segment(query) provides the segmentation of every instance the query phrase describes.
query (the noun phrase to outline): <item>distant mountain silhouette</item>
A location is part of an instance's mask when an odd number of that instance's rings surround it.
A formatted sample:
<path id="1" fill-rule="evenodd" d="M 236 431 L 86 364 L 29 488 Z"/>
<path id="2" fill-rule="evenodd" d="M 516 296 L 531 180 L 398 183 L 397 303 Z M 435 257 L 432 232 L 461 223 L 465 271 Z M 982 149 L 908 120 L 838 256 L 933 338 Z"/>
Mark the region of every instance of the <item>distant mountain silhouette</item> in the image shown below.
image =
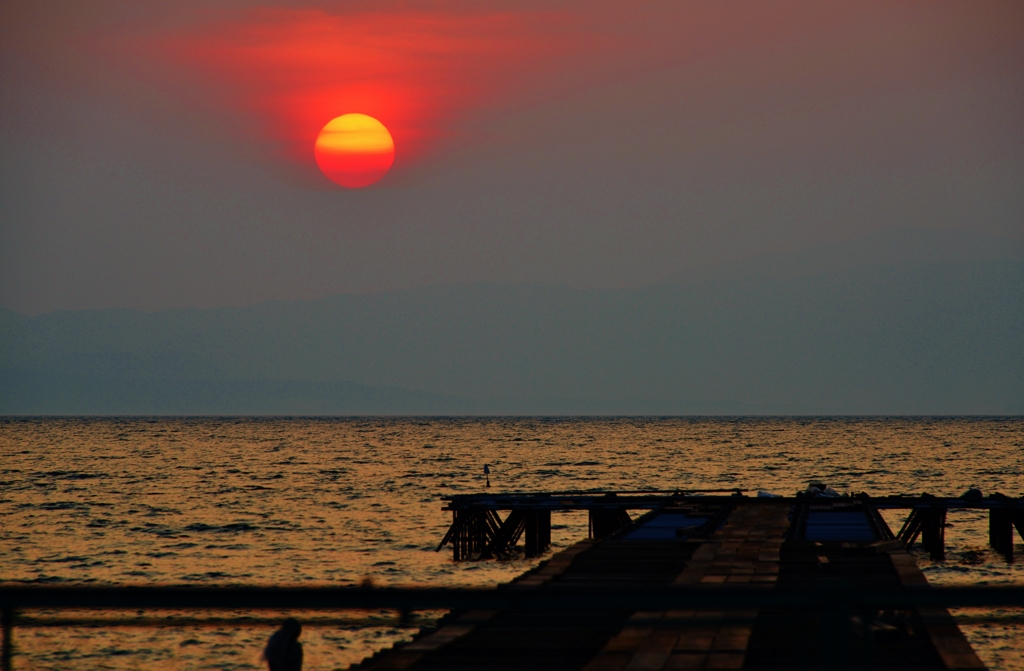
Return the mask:
<path id="1" fill-rule="evenodd" d="M 867 266 L 906 267 L 945 263 L 963 263 L 977 261 L 1024 261 L 1024 239 L 1011 239 L 958 231 L 934 231 L 911 228 L 886 228 L 855 239 L 811 245 L 786 253 L 766 253 L 736 262 L 713 268 L 696 268 L 675 278 L 675 283 L 709 279 L 795 279 Z"/>
<path id="2" fill-rule="evenodd" d="M 205 310 L 55 312 L 31 318 L 0 309 L 0 414 L 1024 414 L 1024 261 L 1011 247 L 967 261 L 927 254 L 909 261 L 840 263 L 821 250 L 807 255 L 827 262 L 803 268 L 751 268 L 717 278 L 624 290 L 575 289 L 548 285 L 471 284 Z"/>

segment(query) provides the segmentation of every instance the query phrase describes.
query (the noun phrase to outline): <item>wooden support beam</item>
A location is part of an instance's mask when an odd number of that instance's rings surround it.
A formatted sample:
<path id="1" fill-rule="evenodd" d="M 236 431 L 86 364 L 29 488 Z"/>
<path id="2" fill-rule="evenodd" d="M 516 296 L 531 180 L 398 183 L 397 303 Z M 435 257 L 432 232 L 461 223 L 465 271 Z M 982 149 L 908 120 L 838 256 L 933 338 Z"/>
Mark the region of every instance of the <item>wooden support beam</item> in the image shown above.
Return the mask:
<path id="1" fill-rule="evenodd" d="M 528 558 L 536 556 L 541 553 L 538 548 L 538 531 L 537 514 L 534 510 L 526 513 L 525 518 L 524 539 L 525 555 Z"/>
<path id="2" fill-rule="evenodd" d="M 603 538 L 617 531 L 633 521 L 624 508 L 602 506 L 589 509 L 589 537 L 593 539 Z"/>
<path id="3" fill-rule="evenodd" d="M 469 550 L 468 543 L 469 532 L 467 528 L 470 516 L 470 511 L 461 512 L 454 510 L 453 515 L 456 519 L 452 522 L 456 530 L 453 545 L 453 558 L 457 561 L 464 559 L 468 554 Z"/>
<path id="4" fill-rule="evenodd" d="M 2 651 L 0 651 L 0 668 L 3 671 L 13 671 L 13 631 L 15 615 L 14 607 L 4 607 L 0 613 L 0 626 L 2 626 Z"/>
<path id="5" fill-rule="evenodd" d="M 547 550 L 551 543 L 551 510 L 539 512 L 538 523 L 538 540 L 542 552 Z"/>
<path id="6" fill-rule="evenodd" d="M 450 544 L 453 548 L 453 558 L 456 562 L 471 559 L 487 559 L 511 551 L 522 535 L 526 535 L 526 557 L 540 556 L 550 546 L 551 534 L 551 510 L 513 510 L 503 522 L 495 511 L 488 509 L 453 510 L 453 523 L 436 550 Z"/>
<path id="7" fill-rule="evenodd" d="M 550 511 L 544 510 L 526 512 L 525 529 L 525 554 L 527 558 L 538 556 L 544 552 L 550 544 Z"/>
<path id="8" fill-rule="evenodd" d="M 922 543 L 929 552 L 932 561 L 941 561 L 945 559 L 944 534 L 947 510 L 943 507 L 932 506 L 926 510 L 922 527 Z"/>
<path id="9" fill-rule="evenodd" d="M 493 540 L 501 526 L 501 519 L 494 510 L 484 509 L 470 509 L 466 510 L 453 510 L 453 523 L 437 548 L 438 551 L 447 544 L 451 544 L 453 551 L 453 560 L 458 561 L 469 559 L 481 553 Z"/>
<path id="10" fill-rule="evenodd" d="M 869 521 L 876 533 L 877 537 L 881 540 L 893 540 L 897 539 L 876 507 L 866 502 L 865 508 Z"/>
<path id="11" fill-rule="evenodd" d="M 492 559 L 495 555 L 507 553 L 518 541 L 525 529 L 529 512 L 522 510 L 512 510 L 491 539 L 480 551 L 479 559 Z"/>
<path id="12" fill-rule="evenodd" d="M 944 537 L 947 511 L 945 506 L 937 505 L 915 507 L 901 529 L 897 536 L 908 548 L 920 537 L 932 560 L 940 561 L 945 559 Z"/>
<path id="13" fill-rule="evenodd" d="M 1008 507 L 992 507 L 989 512 L 989 542 L 992 549 L 1003 555 L 1009 563 L 1013 561 L 1013 515 L 1014 511 Z"/>
<path id="14" fill-rule="evenodd" d="M 918 508 L 914 508 L 911 512 L 901 529 L 897 537 L 908 547 L 914 543 L 921 532 L 923 524 L 923 516 L 921 512 Z"/>

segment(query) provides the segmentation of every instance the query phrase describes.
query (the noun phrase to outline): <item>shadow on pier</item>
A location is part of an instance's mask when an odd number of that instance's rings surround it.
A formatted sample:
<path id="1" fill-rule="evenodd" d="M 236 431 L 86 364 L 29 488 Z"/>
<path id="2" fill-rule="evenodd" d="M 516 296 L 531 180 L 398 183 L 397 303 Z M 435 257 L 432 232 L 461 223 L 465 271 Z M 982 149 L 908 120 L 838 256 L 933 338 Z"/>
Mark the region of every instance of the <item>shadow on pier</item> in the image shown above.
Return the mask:
<path id="1" fill-rule="evenodd" d="M 586 510 L 589 516 L 589 539 L 555 556 L 538 570 L 512 583 L 507 589 L 600 591 L 616 584 L 634 590 L 671 592 L 685 587 L 716 592 L 723 600 L 712 606 L 682 605 L 663 610 L 629 612 L 608 608 L 554 612 L 465 614 L 453 624 L 466 632 L 433 648 L 429 638 L 368 661 L 363 668 L 390 669 L 548 668 L 599 671 L 678 669 L 803 669 L 807 668 L 938 669 L 977 669 L 984 668 L 943 604 L 896 607 L 880 595 L 933 593 L 907 548 L 920 541 L 933 560 L 944 560 L 946 516 L 949 509 L 983 509 L 989 512 L 990 545 L 1012 563 L 1014 527 L 1024 536 L 1024 500 L 972 491 L 960 497 L 839 495 L 820 484 L 794 497 L 744 497 L 742 492 L 581 492 L 454 496 L 447 499 L 453 522 L 439 548 L 450 544 L 455 560 L 484 559 L 515 553 L 521 535 L 525 556 L 537 556 L 548 546 L 552 512 Z M 725 592 L 739 588 L 759 590 L 793 601 L 789 604 L 725 606 Z M 905 511 L 905 522 L 896 533 L 887 525 L 882 511 Z"/>

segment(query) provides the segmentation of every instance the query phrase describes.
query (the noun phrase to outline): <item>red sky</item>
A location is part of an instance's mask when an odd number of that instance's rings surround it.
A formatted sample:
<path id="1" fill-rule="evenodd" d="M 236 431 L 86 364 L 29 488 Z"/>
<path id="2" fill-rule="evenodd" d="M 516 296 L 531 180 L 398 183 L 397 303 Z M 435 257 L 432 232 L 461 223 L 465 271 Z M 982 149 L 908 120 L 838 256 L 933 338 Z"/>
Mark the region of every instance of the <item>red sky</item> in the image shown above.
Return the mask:
<path id="1" fill-rule="evenodd" d="M 11 0 L 0 4 L 0 203 L 0 304 L 30 313 L 56 308 L 210 306 L 461 282 L 546 282 L 605 287 L 639 286 L 770 254 L 847 241 L 895 226 L 1020 238 L 1024 203 L 1020 186 L 1024 156 L 1024 4 L 1015 0 L 866 0 L 861 2 L 698 0 L 615 1 L 307 0 Z M 373 189 L 334 190 L 313 162 L 313 140 L 326 121 L 345 112 L 369 113 L 387 124 L 396 142 L 395 166 Z"/>
<path id="2" fill-rule="evenodd" d="M 860 96 L 894 94 L 948 84 L 950 78 L 969 73 L 979 65 L 970 61 L 981 44 L 998 53 L 1012 47 L 1016 31 L 995 13 L 967 5 L 952 8 L 924 3 L 810 3 L 799 1 L 739 4 L 700 0 L 689 2 L 551 4 L 552 10 L 514 4 L 396 3 L 237 7 L 199 13 L 172 26 L 145 26 L 121 35 L 120 54 L 162 63 L 199 89 L 207 87 L 206 103 L 219 106 L 244 134 L 273 142 L 281 156 L 309 168 L 313 139 L 326 121 L 345 112 L 361 112 L 381 119 L 396 138 L 398 168 L 415 166 L 429 154 L 473 139 L 472 124 L 482 114 L 500 114 L 503 109 L 641 78 L 654 71 L 715 59 L 723 85 L 775 87 L 775 97 L 799 104 L 802 98 L 830 90 L 854 103 Z M 710 92 L 694 88 L 694 96 Z"/>
<path id="3" fill-rule="evenodd" d="M 227 114 L 236 114 L 242 123 L 256 121 L 252 131 L 278 144 L 283 155 L 300 165 L 309 165 L 312 144 L 323 125 L 333 117 L 352 112 L 367 114 L 382 121 L 395 138 L 399 166 L 414 164 L 442 143 L 466 140 L 456 129 L 481 109 L 516 101 L 516 95 L 533 88 L 550 72 L 565 66 L 569 51 L 576 58 L 594 56 L 611 48 L 614 38 L 600 35 L 573 35 L 572 16 L 556 12 L 490 12 L 426 11 L 420 8 L 331 12 L 324 9 L 278 7 L 214 13 L 185 27 L 132 41 L 131 48 L 151 59 L 165 59 L 170 65 L 192 69 L 209 85 L 225 93 L 219 100 Z"/>

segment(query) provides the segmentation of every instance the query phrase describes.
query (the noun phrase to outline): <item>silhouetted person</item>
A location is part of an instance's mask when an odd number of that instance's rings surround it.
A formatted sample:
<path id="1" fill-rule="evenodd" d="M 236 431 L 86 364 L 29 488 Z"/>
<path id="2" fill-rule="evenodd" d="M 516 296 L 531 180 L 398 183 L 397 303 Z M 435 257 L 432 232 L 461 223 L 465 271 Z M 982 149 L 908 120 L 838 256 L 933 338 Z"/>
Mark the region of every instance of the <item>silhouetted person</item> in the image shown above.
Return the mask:
<path id="1" fill-rule="evenodd" d="M 489 487 L 491 486 L 489 480 L 490 469 L 488 464 L 485 464 L 483 468 L 486 480 L 486 486 Z"/>
<path id="2" fill-rule="evenodd" d="M 270 671 L 301 671 L 303 659 L 302 645 L 297 640 L 301 633 L 301 626 L 298 621 L 293 618 L 288 618 L 283 624 L 269 639 L 263 653 L 263 658 L 267 661 Z"/>

